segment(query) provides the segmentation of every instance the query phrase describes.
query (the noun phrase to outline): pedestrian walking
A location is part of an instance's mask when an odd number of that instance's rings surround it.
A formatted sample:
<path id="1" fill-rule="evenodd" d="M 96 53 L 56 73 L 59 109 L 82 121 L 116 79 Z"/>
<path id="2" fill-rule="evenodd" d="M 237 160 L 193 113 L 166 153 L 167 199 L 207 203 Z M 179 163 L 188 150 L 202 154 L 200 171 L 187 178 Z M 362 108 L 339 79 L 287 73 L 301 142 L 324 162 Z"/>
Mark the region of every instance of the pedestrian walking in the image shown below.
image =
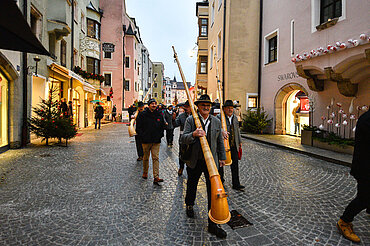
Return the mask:
<path id="1" fill-rule="evenodd" d="M 355 216 L 365 209 L 369 212 L 370 206 L 370 150 L 370 111 L 366 111 L 357 121 L 355 133 L 355 143 L 351 169 L 350 174 L 357 180 L 357 195 L 348 205 L 337 223 L 337 227 L 340 233 L 346 238 L 354 242 L 358 243 L 362 240 L 354 233 L 352 222 Z"/>
<path id="2" fill-rule="evenodd" d="M 182 159 L 183 154 L 186 149 L 186 145 L 184 144 L 182 144 L 181 138 L 183 134 L 184 130 L 185 123 L 187 118 L 191 115 L 191 111 L 188 99 L 184 104 L 182 108 L 183 108 L 184 112 L 178 115 L 174 123 L 174 127 L 180 127 L 179 146 L 179 167 L 178 174 L 180 177 L 183 173 L 184 167 L 184 162 Z"/>
<path id="3" fill-rule="evenodd" d="M 166 134 L 167 146 L 170 147 L 174 146 L 173 145 L 173 135 L 174 129 L 173 120 L 175 119 L 176 115 L 173 111 L 173 106 L 171 105 L 170 104 L 164 112 L 163 116 L 166 127 L 165 126 Z"/>
<path id="4" fill-rule="evenodd" d="M 116 105 L 113 105 L 112 112 L 112 121 L 116 121 L 116 116 L 117 112 Z"/>
<path id="5" fill-rule="evenodd" d="M 95 112 L 95 129 L 97 129 L 97 126 L 99 130 L 101 126 L 101 119 L 103 118 L 104 114 L 104 108 L 99 104 L 101 103 L 97 102 L 96 105 L 94 112 Z"/>
<path id="6" fill-rule="evenodd" d="M 140 137 L 142 142 L 143 152 L 143 173 L 142 178 L 147 180 L 148 176 L 149 163 L 149 159 L 150 153 L 152 156 L 154 184 L 159 185 L 159 182 L 163 182 L 163 179 L 159 179 L 159 154 L 161 139 L 163 136 L 164 128 L 165 124 L 164 123 L 163 116 L 156 110 L 157 106 L 157 103 L 155 99 L 150 99 L 148 102 L 148 107 L 142 112 L 138 115 L 136 126 L 136 130 Z"/>
<path id="7" fill-rule="evenodd" d="M 210 108 L 212 103 L 208 95 L 204 94 L 194 103 L 198 108 L 199 112 L 199 118 L 204 129 L 196 127 L 193 116 L 189 116 L 186 120 L 184 130 L 182 137 L 182 142 L 185 144 L 191 145 L 191 160 L 187 164 L 188 181 L 185 200 L 186 206 L 186 213 L 188 217 L 193 218 L 194 214 L 193 206 L 195 201 L 198 182 L 203 172 L 204 174 L 206 182 L 208 205 L 208 210 L 211 210 L 211 187 L 209 174 L 200 143 L 199 137 L 206 136 L 209 145 L 214 159 L 217 166 L 222 166 L 225 164 L 226 156 L 221 129 L 221 121 L 211 114 L 210 116 Z M 208 231 L 220 238 L 226 238 L 227 234 L 225 231 L 208 218 Z"/>
<path id="8" fill-rule="evenodd" d="M 298 103 L 298 105 L 293 109 L 292 113 L 294 121 L 295 126 L 294 130 L 294 134 L 295 134 L 299 135 L 300 133 L 300 122 L 299 118 L 300 108 L 300 103 Z"/>
<path id="9" fill-rule="evenodd" d="M 62 112 L 63 117 L 67 118 L 69 117 L 68 112 L 68 106 L 66 102 L 66 100 L 67 99 L 63 98 L 61 100 L 61 106 L 60 104 L 61 110 L 61 114 Z"/>
<path id="10" fill-rule="evenodd" d="M 130 121 L 132 118 L 132 117 L 137 109 L 135 105 L 133 104 L 128 108 L 129 118 L 129 123 Z"/>
<path id="11" fill-rule="evenodd" d="M 141 137 L 136 130 L 135 141 L 136 145 L 137 153 L 138 156 L 137 161 L 142 161 L 144 156 L 142 144 Z M 143 113 L 144 107 L 144 103 L 141 101 L 139 101 L 138 104 L 138 112 L 139 110 L 138 116 L 142 111 Z"/>
<path id="12" fill-rule="evenodd" d="M 229 143 L 231 154 L 232 164 L 230 165 L 231 169 L 232 177 L 232 188 L 240 191 L 244 191 L 245 186 L 241 185 L 239 180 L 238 153 L 242 145 L 241 142 L 241 138 L 239 124 L 237 117 L 234 113 L 234 105 L 232 100 L 226 100 L 222 107 L 225 114 L 228 136 Z M 224 182 L 224 168 L 220 166 L 219 171 L 220 177 L 222 182 Z M 221 115 L 216 116 L 221 120 Z"/>

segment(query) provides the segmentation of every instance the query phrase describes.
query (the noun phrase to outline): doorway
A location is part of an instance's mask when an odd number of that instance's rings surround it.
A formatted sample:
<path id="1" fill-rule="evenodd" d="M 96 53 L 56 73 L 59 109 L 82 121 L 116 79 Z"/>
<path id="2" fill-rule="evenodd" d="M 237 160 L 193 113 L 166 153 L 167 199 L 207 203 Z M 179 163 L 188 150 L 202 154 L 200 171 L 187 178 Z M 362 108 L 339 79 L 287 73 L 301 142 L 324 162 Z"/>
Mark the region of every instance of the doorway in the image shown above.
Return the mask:
<path id="1" fill-rule="evenodd" d="M 300 136 L 303 125 L 309 125 L 309 103 L 307 95 L 303 91 L 299 90 L 294 90 L 288 97 L 286 103 L 286 118 L 285 123 L 286 121 L 285 130 L 286 134 Z"/>

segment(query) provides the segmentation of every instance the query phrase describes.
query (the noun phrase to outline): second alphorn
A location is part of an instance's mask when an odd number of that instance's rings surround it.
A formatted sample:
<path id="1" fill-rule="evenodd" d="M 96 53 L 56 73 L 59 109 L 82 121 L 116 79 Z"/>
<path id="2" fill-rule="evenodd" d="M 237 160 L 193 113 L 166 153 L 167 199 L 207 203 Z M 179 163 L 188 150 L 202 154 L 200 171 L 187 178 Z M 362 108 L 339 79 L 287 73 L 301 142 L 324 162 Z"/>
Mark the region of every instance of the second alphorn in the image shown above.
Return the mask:
<path id="1" fill-rule="evenodd" d="M 205 136 L 199 138 L 200 142 L 207 168 L 209 173 L 211 185 L 211 209 L 208 214 L 210 219 L 215 223 L 220 224 L 225 224 L 230 220 L 231 216 L 229 210 L 227 199 L 227 195 L 225 191 L 222 183 L 213 157 L 207 140 Z M 175 60 L 177 64 L 182 78 L 189 103 L 194 121 L 197 128 L 202 128 L 202 126 L 197 113 L 195 110 L 194 103 L 191 96 L 180 64 L 174 46 L 172 46 Z"/>
<path id="2" fill-rule="evenodd" d="M 221 85 L 221 82 L 219 78 L 218 67 L 216 60 L 216 53 L 214 57 L 214 58 L 216 70 L 216 76 L 218 88 L 218 92 L 220 105 L 220 113 L 221 119 L 222 129 L 224 132 L 228 132 L 227 130 L 227 126 L 225 114 L 222 107 L 223 107 L 223 97 Z M 231 153 L 229 141 L 228 139 L 224 139 L 224 143 L 226 155 L 225 165 L 231 165 L 232 163 Z"/>

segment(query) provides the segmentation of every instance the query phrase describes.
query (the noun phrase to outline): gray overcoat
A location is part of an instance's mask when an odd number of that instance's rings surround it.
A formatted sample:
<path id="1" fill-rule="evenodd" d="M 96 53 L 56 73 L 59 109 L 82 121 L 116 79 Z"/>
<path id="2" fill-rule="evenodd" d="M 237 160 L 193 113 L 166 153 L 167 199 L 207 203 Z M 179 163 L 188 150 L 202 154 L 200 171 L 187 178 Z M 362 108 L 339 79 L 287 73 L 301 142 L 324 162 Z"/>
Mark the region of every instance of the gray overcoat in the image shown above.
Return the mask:
<path id="1" fill-rule="evenodd" d="M 214 116 L 210 115 L 210 119 L 211 123 L 209 131 L 211 131 L 209 145 L 218 170 L 219 166 L 219 160 L 226 160 L 226 155 L 223 141 L 223 137 L 221 133 L 221 121 Z M 200 143 L 199 138 L 191 136 L 196 129 L 195 123 L 193 117 L 194 116 L 189 116 L 186 120 L 183 134 L 181 138 L 181 141 L 183 144 L 192 145 L 192 152 L 191 159 L 190 163 L 186 163 L 188 167 L 193 168 L 196 166 L 197 161 L 199 158 L 198 154 L 200 153 L 199 150 L 201 147 Z"/>
<path id="2" fill-rule="evenodd" d="M 238 150 L 239 147 L 240 142 L 241 144 L 241 136 L 240 132 L 239 123 L 236 115 L 234 114 L 233 113 L 232 124 L 234 126 L 235 140 L 235 145 Z M 226 115 L 225 114 L 227 129 L 230 134 L 231 132 L 230 123 Z M 217 118 L 221 120 L 221 117 L 219 113 L 217 116 Z"/>

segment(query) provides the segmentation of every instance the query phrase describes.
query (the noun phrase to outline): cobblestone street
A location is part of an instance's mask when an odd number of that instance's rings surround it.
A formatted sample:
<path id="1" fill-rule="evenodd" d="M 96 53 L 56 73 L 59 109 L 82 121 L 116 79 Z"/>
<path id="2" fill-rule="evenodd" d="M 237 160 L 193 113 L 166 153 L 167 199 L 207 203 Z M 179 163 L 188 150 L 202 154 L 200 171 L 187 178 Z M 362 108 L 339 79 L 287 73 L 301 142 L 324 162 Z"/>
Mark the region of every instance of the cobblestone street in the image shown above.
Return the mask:
<path id="1" fill-rule="evenodd" d="M 204 179 L 199 184 L 195 208 L 195 219 L 186 218 L 184 200 L 186 185 L 186 174 L 179 178 L 177 174 L 178 162 L 177 129 L 173 148 L 168 148 L 163 137 L 160 154 L 160 176 L 165 182 L 159 187 L 152 184 L 153 175 L 150 168 L 148 180 L 142 179 L 142 162 L 137 162 L 136 149 L 134 139 L 128 137 L 127 126 L 122 124 L 103 125 L 102 130 L 84 129 L 81 135 L 70 141 L 69 147 L 54 146 L 50 147 L 34 144 L 26 149 L 10 150 L 0 155 L 0 245 L 251 245 L 353 245 L 339 234 L 335 225 L 345 207 L 356 194 L 355 181 L 349 174 L 349 168 L 248 140 L 243 141 L 243 157 L 240 164 L 241 184 L 246 186 L 246 192 L 241 192 L 231 189 L 231 177 L 230 168 L 225 168 L 226 179 L 225 188 L 228 193 L 230 210 L 236 210 L 254 224 L 251 226 L 233 230 L 226 224 L 221 226 L 228 234 L 227 239 L 221 240 L 207 232 L 207 199 Z M 363 211 L 354 220 L 354 230 L 362 240 L 361 245 L 370 245 L 370 216 Z"/>

